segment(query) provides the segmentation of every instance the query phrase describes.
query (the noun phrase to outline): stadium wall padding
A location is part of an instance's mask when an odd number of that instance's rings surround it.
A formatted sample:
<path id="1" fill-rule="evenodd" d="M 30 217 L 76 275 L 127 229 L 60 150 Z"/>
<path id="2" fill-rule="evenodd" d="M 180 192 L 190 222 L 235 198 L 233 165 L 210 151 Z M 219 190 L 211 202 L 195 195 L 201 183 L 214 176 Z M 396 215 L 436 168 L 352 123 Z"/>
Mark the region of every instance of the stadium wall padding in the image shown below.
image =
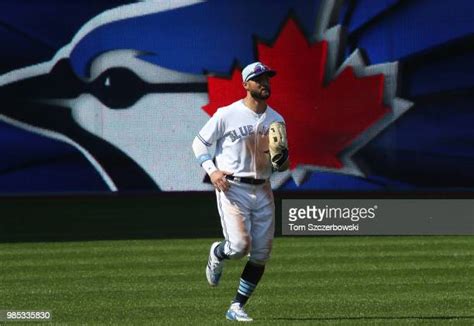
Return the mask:
<path id="1" fill-rule="evenodd" d="M 143 194 L 134 194 L 51 196 L 0 197 L 0 242 L 82 241 L 87 240 L 197 238 L 209 238 L 222 239 L 222 229 L 213 192 L 198 192 L 191 194 L 176 192 L 157 195 Z M 435 192 L 414 193 L 410 192 L 387 193 L 375 192 L 355 192 L 351 193 L 333 192 L 307 192 L 303 193 L 287 192 L 275 194 L 275 236 L 282 236 L 282 200 L 287 199 L 450 199 L 474 199 L 473 193 Z"/>
<path id="2" fill-rule="evenodd" d="M 0 241 L 58 241 L 157 238 L 220 237 L 220 222 L 215 204 L 215 197 L 213 193 L 197 193 L 192 195 L 185 195 L 174 194 L 156 196 L 150 195 L 131 195 L 64 196 L 20 197 L 0 198 Z"/>

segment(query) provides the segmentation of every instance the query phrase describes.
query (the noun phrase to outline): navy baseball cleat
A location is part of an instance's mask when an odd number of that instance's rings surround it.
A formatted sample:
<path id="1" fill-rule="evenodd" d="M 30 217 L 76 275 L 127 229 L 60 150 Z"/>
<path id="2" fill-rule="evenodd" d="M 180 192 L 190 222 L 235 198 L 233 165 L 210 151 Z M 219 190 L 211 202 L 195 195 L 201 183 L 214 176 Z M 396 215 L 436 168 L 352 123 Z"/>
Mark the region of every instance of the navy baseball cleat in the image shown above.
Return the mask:
<path id="1" fill-rule="evenodd" d="M 232 303 L 228 310 L 226 314 L 226 320 L 245 322 L 249 322 L 253 321 L 253 319 L 249 317 L 240 304 L 240 303 L 236 302 Z"/>
<path id="2" fill-rule="evenodd" d="M 212 286 L 217 286 L 221 277 L 223 268 L 224 262 L 223 260 L 219 260 L 215 254 L 215 248 L 221 243 L 219 242 L 214 242 L 211 246 L 209 256 L 208 263 L 206 267 L 206 276 L 208 283 Z"/>

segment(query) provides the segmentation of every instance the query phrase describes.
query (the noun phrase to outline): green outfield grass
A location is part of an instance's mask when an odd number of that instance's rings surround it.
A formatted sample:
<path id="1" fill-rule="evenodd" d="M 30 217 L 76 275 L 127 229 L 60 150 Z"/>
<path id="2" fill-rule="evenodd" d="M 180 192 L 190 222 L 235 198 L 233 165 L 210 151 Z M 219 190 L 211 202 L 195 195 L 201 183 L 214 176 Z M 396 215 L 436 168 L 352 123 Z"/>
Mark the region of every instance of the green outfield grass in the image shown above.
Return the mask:
<path id="1" fill-rule="evenodd" d="M 267 264 L 267 271 L 247 307 L 247 311 L 255 320 L 254 324 L 269 325 L 413 325 L 474 325 L 474 237 L 391 237 L 380 236 L 376 237 L 329 237 L 279 238 L 275 240 L 272 260 Z M 0 310 L 48 310 L 53 313 L 53 324 L 124 325 L 228 325 L 224 314 L 234 293 L 244 261 L 227 263 L 219 288 L 210 288 L 205 280 L 204 269 L 207 261 L 208 249 L 213 239 L 195 239 L 191 240 L 162 240 L 0 244 Z"/>

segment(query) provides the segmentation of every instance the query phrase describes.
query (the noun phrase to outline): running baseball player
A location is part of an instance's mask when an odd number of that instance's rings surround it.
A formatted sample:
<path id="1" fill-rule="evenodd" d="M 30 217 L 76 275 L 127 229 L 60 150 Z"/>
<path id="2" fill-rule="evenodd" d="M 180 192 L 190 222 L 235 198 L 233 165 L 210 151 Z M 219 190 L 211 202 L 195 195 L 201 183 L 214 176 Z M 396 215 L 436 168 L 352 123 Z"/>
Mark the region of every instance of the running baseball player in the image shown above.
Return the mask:
<path id="1" fill-rule="evenodd" d="M 211 244 L 206 273 L 207 280 L 211 286 L 217 286 L 221 277 L 225 261 L 231 259 L 239 259 L 245 256 L 250 257 L 242 273 L 236 294 L 226 314 L 226 319 L 240 321 L 252 321 L 243 308 L 263 275 L 266 262 L 271 254 L 274 231 L 274 201 L 269 179 L 273 171 L 282 171 L 288 168 L 288 150 L 284 120 L 281 115 L 267 105 L 266 101 L 271 96 L 270 78 L 276 75 L 276 72 L 260 62 L 255 62 L 245 67 L 242 72 L 243 86 L 247 93 L 246 97 L 218 110 L 204 126 L 193 141 L 193 149 L 196 157 L 209 176 L 216 190 L 217 204 L 225 240 Z M 215 144 L 215 163 L 213 162 L 209 148 Z"/>

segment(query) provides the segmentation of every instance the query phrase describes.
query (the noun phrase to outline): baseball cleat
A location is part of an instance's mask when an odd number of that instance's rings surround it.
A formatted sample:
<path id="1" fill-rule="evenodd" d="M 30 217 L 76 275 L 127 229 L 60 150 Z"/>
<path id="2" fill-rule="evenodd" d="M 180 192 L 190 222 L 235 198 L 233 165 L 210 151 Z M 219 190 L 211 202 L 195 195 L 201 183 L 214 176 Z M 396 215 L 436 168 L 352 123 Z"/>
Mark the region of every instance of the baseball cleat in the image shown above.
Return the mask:
<path id="1" fill-rule="evenodd" d="M 206 276 L 208 283 L 212 286 L 217 286 L 221 277 L 224 263 L 224 261 L 217 258 L 214 252 L 215 252 L 215 248 L 221 243 L 219 242 L 214 242 L 211 246 L 209 256 L 208 263 L 206 267 Z"/>
<path id="2" fill-rule="evenodd" d="M 226 314 L 226 320 L 245 322 L 250 322 L 254 320 L 247 315 L 247 314 L 238 302 L 234 302 L 236 303 L 232 303 Z"/>

